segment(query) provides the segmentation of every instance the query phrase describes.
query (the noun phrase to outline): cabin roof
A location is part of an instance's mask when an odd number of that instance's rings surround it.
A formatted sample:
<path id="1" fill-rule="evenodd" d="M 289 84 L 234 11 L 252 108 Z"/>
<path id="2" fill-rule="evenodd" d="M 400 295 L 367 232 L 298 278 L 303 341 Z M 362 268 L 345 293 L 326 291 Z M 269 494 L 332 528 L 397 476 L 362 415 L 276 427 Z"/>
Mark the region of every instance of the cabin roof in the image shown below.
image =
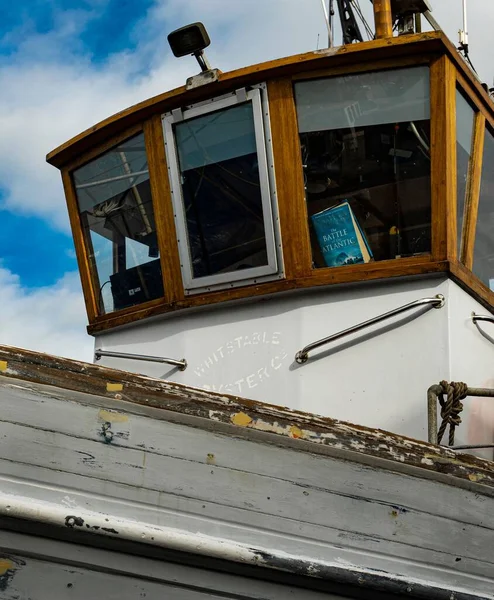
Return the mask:
<path id="1" fill-rule="evenodd" d="M 293 448 L 300 451 L 326 455 L 371 465 L 381 464 L 387 468 L 423 478 L 430 478 L 461 487 L 472 488 L 490 495 L 494 494 L 494 463 L 468 455 L 459 454 L 449 449 L 377 429 L 369 428 L 234 396 L 217 393 L 131 373 L 12 347 L 0 346 L 0 401 L 7 402 L 11 388 L 41 396 L 49 395 L 70 402 L 107 404 L 111 408 L 130 413 L 150 412 L 155 417 L 235 437 Z M 424 392 L 424 412 L 426 404 Z"/>
<path id="2" fill-rule="evenodd" d="M 339 66 L 351 68 L 356 59 L 369 61 L 411 55 L 421 56 L 426 53 L 448 54 L 454 61 L 457 67 L 476 89 L 485 104 L 492 110 L 493 106 L 488 95 L 461 58 L 454 46 L 443 32 L 427 32 L 418 34 L 383 39 L 309 52 L 263 63 L 220 74 L 218 82 L 188 91 L 183 86 L 153 97 L 117 113 L 86 130 L 47 154 L 47 161 L 60 169 L 81 154 L 113 137 L 120 132 L 140 124 L 154 114 L 163 113 L 179 106 L 187 105 L 211 96 L 227 92 L 238 87 L 292 74 Z"/>

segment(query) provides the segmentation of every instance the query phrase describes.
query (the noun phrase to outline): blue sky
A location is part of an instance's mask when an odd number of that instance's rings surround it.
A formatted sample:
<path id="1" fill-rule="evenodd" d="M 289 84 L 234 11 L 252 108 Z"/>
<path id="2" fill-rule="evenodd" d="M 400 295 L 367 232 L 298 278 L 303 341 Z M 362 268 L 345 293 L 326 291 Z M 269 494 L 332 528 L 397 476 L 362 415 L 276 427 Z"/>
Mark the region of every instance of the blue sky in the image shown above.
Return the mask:
<path id="1" fill-rule="evenodd" d="M 60 26 L 61 17 L 72 13 L 74 20 L 80 23 L 90 22 L 90 26 L 82 27 L 75 39 L 76 53 L 96 67 L 108 60 L 108 56 L 122 51 L 133 52 L 138 41 L 135 30 L 139 17 L 136 13 L 136 2 L 131 0 L 88 1 L 61 0 L 54 2 L 46 0 L 24 0 L 19 3 L 3 0 L 2 18 L 0 22 L 0 58 L 3 62 L 15 57 L 23 40 L 49 35 Z M 62 231 L 53 226 L 47 219 L 30 214 L 0 208 L 1 235 L 0 240 L 0 256 L 4 267 L 19 276 L 21 284 L 28 289 L 53 285 L 65 273 L 77 269 L 71 235 L 66 229 Z M 153 4 L 152 0 L 138 0 L 139 12 L 141 19 Z M 8 191 L 0 180 L 0 207 Z M 23 240 L 21 249 L 18 243 L 19 239 Z"/>
<path id="2" fill-rule="evenodd" d="M 192 58 L 174 59 L 168 48 L 165 37 L 172 29 L 194 21 L 204 21 L 213 40 L 208 55 L 213 65 L 225 70 L 314 49 L 327 39 L 320 0 L 20 0 L 0 0 L 0 301 L 0 342 L 91 360 L 93 340 L 85 334 L 86 319 L 59 171 L 44 162 L 47 152 L 99 121 L 139 101 L 182 84 L 198 68 Z M 472 58 L 483 78 L 491 84 L 494 71 L 491 65 L 490 26 L 494 19 L 494 1 L 469 0 Z M 455 42 L 461 23 L 461 0 L 433 0 L 436 18 Z M 371 3 L 361 0 L 362 7 L 370 17 Z"/>

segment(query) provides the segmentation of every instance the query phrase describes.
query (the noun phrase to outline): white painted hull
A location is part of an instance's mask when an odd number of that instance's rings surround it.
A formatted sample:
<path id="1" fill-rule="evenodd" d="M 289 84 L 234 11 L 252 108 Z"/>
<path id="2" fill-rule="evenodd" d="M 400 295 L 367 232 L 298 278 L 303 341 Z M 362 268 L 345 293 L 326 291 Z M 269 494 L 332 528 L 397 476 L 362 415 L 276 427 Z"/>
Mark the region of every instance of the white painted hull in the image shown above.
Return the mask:
<path id="1" fill-rule="evenodd" d="M 329 433 L 323 445 L 277 434 L 275 424 L 270 429 L 259 420 L 256 428 L 247 428 L 249 416 L 237 411 L 228 423 L 212 413 L 210 420 L 180 412 L 161 411 L 122 401 L 2 377 L 0 381 L 0 397 L 3 408 L 0 420 L 0 513 L 3 523 L 31 523 L 27 531 L 40 537 L 46 527 L 50 534 L 69 540 L 72 553 L 81 533 L 90 534 L 93 545 L 106 545 L 109 561 L 125 542 L 140 548 L 165 549 L 176 554 L 257 567 L 264 576 L 281 571 L 301 576 L 307 588 L 329 582 L 431 598 L 494 598 L 494 559 L 491 551 L 494 532 L 494 488 L 477 483 L 487 476 L 470 474 L 462 479 L 428 470 L 429 465 L 442 463 L 431 446 L 429 459 L 426 444 L 423 470 L 397 455 L 395 461 L 376 458 L 363 451 L 356 437 L 354 452 L 332 443 Z M 44 556 L 41 548 L 33 560 L 29 538 L 3 530 L 1 537 L 2 560 L 13 560 L 6 598 L 31 597 L 42 600 L 46 597 L 34 594 L 36 570 L 44 560 L 48 579 L 57 572 L 55 554 L 63 551 L 63 542 L 53 542 Z M 155 560 L 140 558 L 129 577 L 138 580 L 155 565 Z M 90 583 L 98 567 L 86 557 L 81 563 Z M 171 582 L 165 578 L 149 592 L 152 599 Z M 246 592 L 248 598 L 281 597 L 273 586 L 271 596 Z M 66 567 L 62 581 L 75 584 Z M 404 440 L 404 447 L 414 448 L 414 442 Z M 111 568 L 101 590 L 109 585 Z M 299 433 L 310 430 L 308 420 Z"/>
<path id="2" fill-rule="evenodd" d="M 418 439 L 427 440 L 426 390 L 441 380 L 466 382 L 470 387 L 494 387 L 494 344 L 480 333 L 471 318 L 472 312 L 483 314 L 487 311 L 454 282 L 443 277 L 369 284 L 354 288 L 315 290 L 225 307 L 167 316 L 161 319 L 139 322 L 128 328 L 98 334 L 95 347 L 113 351 L 188 359 L 188 368 L 184 371 L 164 365 L 104 357 L 99 364 L 140 373 L 226 394 L 231 394 L 390 431 Z M 417 309 L 314 351 L 306 364 L 298 365 L 294 355 L 307 344 L 424 297 L 435 297 L 438 293 L 445 296 L 445 307 L 440 309 Z M 465 402 L 464 425 L 457 432 L 457 444 L 480 444 L 494 432 L 494 411 L 481 423 L 471 421 L 472 412 L 477 414 L 486 401 L 469 399 Z M 489 333 L 491 325 L 486 324 L 482 327 Z M 484 456 L 492 459 L 492 450 Z"/>

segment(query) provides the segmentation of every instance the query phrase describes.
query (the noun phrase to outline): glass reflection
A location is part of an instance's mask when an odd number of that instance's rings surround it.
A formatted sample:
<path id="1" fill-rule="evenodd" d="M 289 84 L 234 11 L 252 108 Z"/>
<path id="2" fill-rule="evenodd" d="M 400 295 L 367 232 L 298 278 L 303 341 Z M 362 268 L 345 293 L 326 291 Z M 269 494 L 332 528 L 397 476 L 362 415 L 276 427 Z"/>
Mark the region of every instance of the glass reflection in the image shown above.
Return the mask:
<path id="1" fill-rule="evenodd" d="M 458 257 L 460 258 L 464 212 L 466 196 L 467 181 L 472 145 L 475 112 L 459 91 L 456 92 L 456 117 L 457 139 L 457 239 Z"/>
<path id="2" fill-rule="evenodd" d="M 483 161 L 479 208 L 476 231 L 474 253 L 473 271 L 475 275 L 481 279 L 485 285 L 494 291 L 494 137 L 491 132 L 487 129 L 484 146 Z"/>
<path id="3" fill-rule="evenodd" d="M 75 171 L 73 175 L 81 220 L 97 290 L 97 298 L 101 314 L 130 307 L 163 296 L 163 287 L 154 214 L 152 203 L 148 168 L 143 133 L 126 141 Z"/>
<path id="4" fill-rule="evenodd" d="M 430 129 L 430 100 L 428 67 L 413 68 L 300 82 L 295 85 L 295 93 L 313 253 L 314 267 L 324 267 L 417 255 L 431 251 Z"/>

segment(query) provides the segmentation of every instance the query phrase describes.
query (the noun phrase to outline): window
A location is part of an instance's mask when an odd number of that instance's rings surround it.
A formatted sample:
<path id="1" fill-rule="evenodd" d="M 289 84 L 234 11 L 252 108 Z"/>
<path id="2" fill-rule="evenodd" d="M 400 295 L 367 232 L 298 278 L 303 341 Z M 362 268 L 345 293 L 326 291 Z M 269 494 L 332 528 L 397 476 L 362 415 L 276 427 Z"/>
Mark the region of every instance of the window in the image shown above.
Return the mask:
<path id="1" fill-rule="evenodd" d="M 494 291 L 494 137 L 491 132 L 487 129 L 484 145 L 480 198 L 475 240 L 473 270 L 474 274 L 482 280 L 485 285 Z"/>
<path id="2" fill-rule="evenodd" d="M 262 277 L 277 277 L 279 272 L 275 237 L 272 192 L 274 185 L 269 173 L 272 169 L 267 160 L 267 144 L 265 134 L 268 125 L 261 99 L 261 89 L 255 89 L 248 92 L 241 90 L 226 97 L 165 115 L 164 128 L 173 200 L 184 284 L 187 291 L 233 286 Z"/>
<path id="3" fill-rule="evenodd" d="M 456 117 L 457 139 L 457 237 L 458 257 L 460 258 L 463 225 L 467 182 L 472 145 L 475 112 L 459 91 L 457 91 L 456 98 Z"/>
<path id="4" fill-rule="evenodd" d="M 295 83 L 295 92 L 314 267 L 328 267 L 425 254 L 431 251 L 430 116 L 429 72 L 427 66 L 306 81 Z"/>
<path id="5" fill-rule="evenodd" d="M 73 175 L 82 226 L 97 289 L 96 295 L 99 306 L 99 312 L 103 314 L 133 306 L 163 296 L 163 286 L 154 214 L 152 204 L 148 168 L 143 134 L 139 134 L 115 147 L 95 160 L 74 171 Z"/>

